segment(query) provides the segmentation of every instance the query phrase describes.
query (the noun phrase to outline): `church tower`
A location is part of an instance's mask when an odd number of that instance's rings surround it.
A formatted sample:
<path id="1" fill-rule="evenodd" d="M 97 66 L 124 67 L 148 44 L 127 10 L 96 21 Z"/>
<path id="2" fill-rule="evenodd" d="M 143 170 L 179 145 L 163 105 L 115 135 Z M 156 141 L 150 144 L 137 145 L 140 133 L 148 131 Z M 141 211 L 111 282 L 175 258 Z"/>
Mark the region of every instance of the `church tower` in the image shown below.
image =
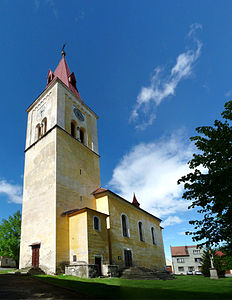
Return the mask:
<path id="1" fill-rule="evenodd" d="M 39 266 L 48 273 L 56 273 L 60 265 L 64 264 L 69 261 L 69 238 L 68 219 L 61 216 L 64 211 L 86 207 L 96 210 L 96 202 L 92 192 L 100 187 L 99 157 L 98 152 L 97 121 L 98 117 L 82 100 L 77 89 L 75 74 L 70 72 L 65 58 L 65 54 L 63 50 L 61 59 L 55 71 L 49 70 L 47 78 L 47 87 L 33 103 L 27 109 L 28 116 L 26 140 L 24 178 L 21 243 L 20 254 L 20 268 L 35 267 Z"/>

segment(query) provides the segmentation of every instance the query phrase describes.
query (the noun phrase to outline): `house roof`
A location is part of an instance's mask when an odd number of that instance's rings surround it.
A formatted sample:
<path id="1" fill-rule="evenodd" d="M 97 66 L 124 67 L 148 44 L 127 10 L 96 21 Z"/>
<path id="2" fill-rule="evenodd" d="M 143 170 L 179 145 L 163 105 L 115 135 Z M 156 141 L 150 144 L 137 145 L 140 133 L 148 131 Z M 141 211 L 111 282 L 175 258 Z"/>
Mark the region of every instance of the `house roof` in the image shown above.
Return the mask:
<path id="1" fill-rule="evenodd" d="M 188 249 L 189 246 L 180 246 L 174 247 L 171 246 L 170 249 L 171 247 L 171 255 L 174 256 L 189 256 Z M 194 246 L 190 246 L 191 247 L 196 247 Z"/>
<path id="2" fill-rule="evenodd" d="M 134 205 L 133 203 L 128 201 L 117 194 L 108 189 L 106 189 L 101 187 L 97 189 L 92 193 L 94 196 L 99 195 L 105 193 L 109 193 L 114 196 L 115 196 L 120 199 L 124 201 L 128 204 L 141 211 L 147 214 L 156 219 L 160 222 L 162 221 L 161 219 L 144 210 L 138 206 Z M 161 229 L 163 229 L 162 226 Z"/>

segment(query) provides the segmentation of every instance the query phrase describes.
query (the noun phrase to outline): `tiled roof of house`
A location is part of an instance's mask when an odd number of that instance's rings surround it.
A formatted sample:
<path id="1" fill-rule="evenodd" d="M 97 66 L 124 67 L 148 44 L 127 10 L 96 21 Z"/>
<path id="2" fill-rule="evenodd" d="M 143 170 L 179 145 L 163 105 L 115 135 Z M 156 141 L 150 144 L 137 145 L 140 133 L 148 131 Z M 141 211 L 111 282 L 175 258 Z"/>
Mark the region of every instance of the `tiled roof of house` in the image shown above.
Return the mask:
<path id="1" fill-rule="evenodd" d="M 178 247 L 170 247 L 171 249 L 171 255 L 174 256 L 189 256 L 188 249 L 189 246 L 176 246 Z M 194 246 L 190 246 L 191 247 L 196 247 Z"/>

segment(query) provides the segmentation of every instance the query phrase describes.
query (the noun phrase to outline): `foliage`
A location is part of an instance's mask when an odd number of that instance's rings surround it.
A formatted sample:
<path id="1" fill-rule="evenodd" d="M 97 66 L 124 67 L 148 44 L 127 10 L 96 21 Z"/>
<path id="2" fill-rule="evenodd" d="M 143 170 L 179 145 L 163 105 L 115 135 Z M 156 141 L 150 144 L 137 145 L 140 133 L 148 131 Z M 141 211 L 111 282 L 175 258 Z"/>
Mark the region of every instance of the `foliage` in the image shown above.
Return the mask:
<path id="1" fill-rule="evenodd" d="M 198 207 L 198 211 L 201 215 L 200 219 L 188 222 L 194 226 L 195 232 L 187 232 L 187 234 L 193 235 L 193 241 L 202 241 L 201 245 L 212 246 L 219 245 L 222 241 L 226 244 L 228 249 L 232 249 L 232 159 L 232 128 L 231 124 L 232 116 L 232 101 L 225 103 L 225 111 L 221 114 L 224 120 L 214 120 L 214 126 L 204 126 L 196 128 L 198 135 L 190 138 L 195 144 L 199 152 L 193 155 L 193 159 L 188 162 L 189 166 L 193 171 L 179 179 L 177 184 L 184 183 L 185 192 L 182 197 L 193 202 L 188 208 L 193 208 Z"/>
<path id="2" fill-rule="evenodd" d="M 222 256 L 216 255 L 216 250 L 212 250 L 211 248 L 210 252 L 211 251 L 213 257 L 213 261 L 214 267 L 217 271 L 218 276 L 220 277 L 224 277 L 226 269 L 228 269 L 226 265 L 224 257 L 226 256 L 224 255 Z M 211 266 L 210 255 L 209 249 L 207 250 L 205 250 L 202 257 L 202 263 L 201 268 L 203 275 L 209 277 L 210 275 L 210 270 Z"/>
<path id="3" fill-rule="evenodd" d="M 173 300 L 176 299 L 207 299 L 214 300 L 218 299 L 223 300 L 231 299 L 232 289 L 232 278 L 222 278 L 218 280 L 214 280 L 201 276 L 177 276 L 177 278 L 173 280 L 137 280 L 114 278 L 99 278 L 89 279 L 79 278 L 75 276 L 66 276 L 60 275 L 56 276 L 44 275 L 36 275 L 40 279 L 51 284 L 71 289 L 77 292 L 79 296 L 83 295 L 91 298 L 98 299 L 167 299 Z"/>
<path id="4" fill-rule="evenodd" d="M 21 231 L 21 215 L 20 211 L 17 211 L 13 216 L 9 216 L 8 220 L 4 219 L 2 219 L 2 221 L 0 225 L 0 255 L 3 256 L 14 259 L 16 262 L 17 267 L 18 267 L 19 259 L 20 237 Z"/>

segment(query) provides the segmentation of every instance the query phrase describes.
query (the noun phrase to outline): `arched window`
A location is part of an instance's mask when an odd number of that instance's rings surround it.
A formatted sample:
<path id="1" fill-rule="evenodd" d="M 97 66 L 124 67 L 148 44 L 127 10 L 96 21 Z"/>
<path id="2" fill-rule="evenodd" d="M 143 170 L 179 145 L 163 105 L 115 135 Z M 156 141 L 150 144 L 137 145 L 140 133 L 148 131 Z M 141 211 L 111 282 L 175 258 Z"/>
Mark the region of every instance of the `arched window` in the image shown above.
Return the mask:
<path id="1" fill-rule="evenodd" d="M 71 136 L 75 138 L 76 138 L 76 123 L 73 121 L 71 121 Z"/>
<path id="2" fill-rule="evenodd" d="M 42 122 L 43 128 L 43 133 L 44 135 L 47 131 L 47 118 L 44 118 Z"/>
<path id="3" fill-rule="evenodd" d="M 152 242 L 154 246 L 156 244 L 155 237 L 154 227 L 151 227 L 151 230 Z"/>
<path id="4" fill-rule="evenodd" d="M 143 225 L 141 221 L 139 221 L 138 224 L 139 233 L 139 237 L 140 241 L 143 241 L 144 243 L 144 238 Z"/>
<path id="5" fill-rule="evenodd" d="M 122 229 L 122 233 L 124 237 L 129 237 L 129 226 L 128 217 L 124 214 L 121 215 Z"/>
<path id="6" fill-rule="evenodd" d="M 94 230 L 96 230 L 100 231 L 100 221 L 99 217 L 95 216 L 93 218 L 93 226 Z"/>
<path id="7" fill-rule="evenodd" d="M 81 143 L 85 144 L 84 143 L 85 133 L 83 128 L 80 128 L 80 139 Z"/>
<path id="8" fill-rule="evenodd" d="M 41 136 L 41 127 L 39 123 L 36 127 L 36 137 L 38 140 Z"/>

